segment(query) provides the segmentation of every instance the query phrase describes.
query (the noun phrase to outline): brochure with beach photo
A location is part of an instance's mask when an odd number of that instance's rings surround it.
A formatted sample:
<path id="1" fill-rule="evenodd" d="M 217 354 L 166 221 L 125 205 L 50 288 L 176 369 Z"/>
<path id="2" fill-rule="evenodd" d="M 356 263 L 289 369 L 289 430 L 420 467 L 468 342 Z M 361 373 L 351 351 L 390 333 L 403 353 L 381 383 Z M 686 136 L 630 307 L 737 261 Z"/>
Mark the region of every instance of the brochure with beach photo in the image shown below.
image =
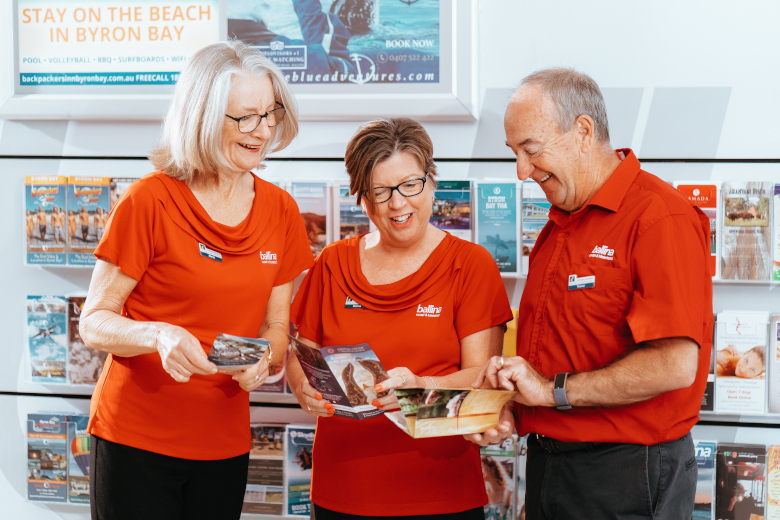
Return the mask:
<path id="1" fill-rule="evenodd" d="M 718 279 L 720 266 L 718 244 L 718 222 L 720 210 L 719 198 L 720 183 L 715 181 L 702 182 L 690 181 L 676 181 L 674 185 L 680 193 L 688 199 L 693 205 L 698 207 L 710 220 L 710 239 L 711 261 L 710 267 L 713 279 Z"/>
<path id="2" fill-rule="evenodd" d="M 313 348 L 289 335 L 291 344 L 310 385 L 320 393 L 324 399 L 332 403 L 335 409 L 335 415 L 362 420 L 383 414 L 383 411 L 369 404 L 378 397 L 384 397 L 384 393 L 377 394 L 373 387 L 389 377 L 384 367 L 367 343 L 349 346 L 324 346 L 320 349 Z"/>
<path id="3" fill-rule="evenodd" d="M 772 215 L 770 209 L 774 185 L 769 182 L 724 182 L 722 188 L 724 213 L 722 236 L 721 278 L 729 280 L 770 280 L 772 268 Z"/>
<path id="4" fill-rule="evenodd" d="M 503 390 L 432 388 L 395 389 L 395 394 L 399 402 L 400 410 L 389 412 L 385 414 L 393 423 L 414 438 L 425 438 L 468 434 L 484 432 L 488 429 L 497 427 L 500 413 L 504 404 L 510 400 L 516 392 Z"/>
<path id="5" fill-rule="evenodd" d="M 519 273 L 518 256 L 519 224 L 518 205 L 520 194 L 519 186 L 514 182 L 479 182 L 476 186 L 475 202 L 476 206 L 476 223 L 475 230 L 476 242 L 491 253 L 501 273 Z"/>
<path id="6" fill-rule="evenodd" d="M 717 314 L 716 331 L 716 368 L 715 391 L 715 411 L 721 413 L 764 413 L 766 405 L 766 377 L 768 338 L 769 313 L 758 311 L 724 311 Z"/>
<path id="7" fill-rule="evenodd" d="M 438 180 L 438 185 L 434 193 L 433 209 L 430 223 L 437 228 L 445 230 L 454 236 L 472 242 L 472 232 L 471 181 L 456 181 Z"/>
<path id="8" fill-rule="evenodd" d="M 220 368 L 239 370 L 243 370 L 252 366 L 261 360 L 270 343 L 267 339 L 259 338 L 249 338 L 220 333 L 216 337 L 211 350 L 208 355 L 208 359 Z"/>
<path id="9" fill-rule="evenodd" d="M 60 296 L 27 296 L 26 304 L 27 316 L 27 331 L 29 358 L 31 365 L 31 381 L 35 383 L 54 383 L 58 384 L 67 383 L 67 362 L 68 352 L 67 329 L 67 311 L 68 299 Z"/>
<path id="10" fill-rule="evenodd" d="M 26 260 L 27 264 L 50 265 L 66 265 L 66 218 L 67 176 L 54 176 L 27 176 L 25 186 L 25 198 L 24 202 L 26 238 Z"/>
<path id="11" fill-rule="evenodd" d="M 248 474 L 242 513 L 282 515 L 284 507 L 284 458 L 285 424 L 252 423 L 250 427 L 252 447 L 249 454 Z"/>
<path id="12" fill-rule="evenodd" d="M 522 274 L 528 275 L 530 256 L 531 252 L 541 231 L 548 222 L 551 203 L 547 200 L 544 192 L 539 184 L 533 181 L 526 181 L 522 183 Z"/>
<path id="13" fill-rule="evenodd" d="M 102 238 L 110 209 L 109 185 L 112 179 L 105 177 L 89 177 L 71 176 L 68 181 L 67 220 L 68 252 L 68 264 L 88 266 L 95 265 L 96 259 L 93 253 Z"/>
<path id="14" fill-rule="evenodd" d="M 767 477 L 766 472 L 766 446 L 757 444 L 742 444 L 720 443 L 717 445 L 716 466 L 716 518 L 720 520 L 743 519 L 761 520 L 765 518 L 766 488 Z"/>

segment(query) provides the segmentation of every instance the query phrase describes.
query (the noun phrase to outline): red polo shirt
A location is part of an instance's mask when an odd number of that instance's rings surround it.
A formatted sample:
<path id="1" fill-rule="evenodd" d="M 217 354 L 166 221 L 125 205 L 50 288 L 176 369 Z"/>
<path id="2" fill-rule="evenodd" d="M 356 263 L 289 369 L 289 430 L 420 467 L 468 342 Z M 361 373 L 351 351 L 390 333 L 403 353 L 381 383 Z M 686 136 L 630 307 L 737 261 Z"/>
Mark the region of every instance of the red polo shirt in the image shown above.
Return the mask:
<path id="1" fill-rule="evenodd" d="M 540 373 L 552 378 L 556 373 L 594 371 L 633 351 L 642 342 L 671 337 L 688 337 L 701 347 L 695 384 L 633 405 L 610 408 L 576 408 L 563 412 L 553 408 L 516 406 L 518 434 L 537 433 L 565 441 L 636 443 L 649 445 L 681 438 L 697 421 L 708 370 L 713 328 L 711 272 L 709 266 L 709 219 L 667 183 L 640 169 L 640 163 L 628 148 L 622 162 L 584 208 L 571 214 L 552 206 L 549 221 L 541 233 L 530 257 L 530 269 L 520 306 L 517 345 L 517 354 L 527 359 Z M 578 283 L 586 288 L 569 288 Z M 573 274 L 578 281 L 569 282 Z"/>

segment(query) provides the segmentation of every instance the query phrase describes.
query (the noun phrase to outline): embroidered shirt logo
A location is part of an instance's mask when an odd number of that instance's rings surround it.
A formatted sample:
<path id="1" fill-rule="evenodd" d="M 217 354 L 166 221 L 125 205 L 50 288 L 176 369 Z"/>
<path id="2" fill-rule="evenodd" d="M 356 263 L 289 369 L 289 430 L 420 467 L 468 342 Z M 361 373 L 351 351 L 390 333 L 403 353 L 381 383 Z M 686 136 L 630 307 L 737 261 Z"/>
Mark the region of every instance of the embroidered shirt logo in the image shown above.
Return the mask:
<path id="1" fill-rule="evenodd" d="M 593 257 L 611 261 L 613 261 L 614 253 L 614 249 L 610 249 L 605 245 L 600 246 L 596 245 L 588 257 Z"/>
<path id="2" fill-rule="evenodd" d="M 360 309 L 364 308 L 364 307 L 354 300 L 351 297 L 347 296 L 344 308 L 347 309 Z"/>
<path id="3" fill-rule="evenodd" d="M 277 264 L 277 256 L 276 254 L 269 251 L 265 252 L 260 251 L 260 255 L 261 263 L 266 264 Z"/>
<path id="4" fill-rule="evenodd" d="M 439 317 L 441 313 L 442 308 L 431 305 L 424 307 L 418 304 L 416 316 L 421 317 Z"/>

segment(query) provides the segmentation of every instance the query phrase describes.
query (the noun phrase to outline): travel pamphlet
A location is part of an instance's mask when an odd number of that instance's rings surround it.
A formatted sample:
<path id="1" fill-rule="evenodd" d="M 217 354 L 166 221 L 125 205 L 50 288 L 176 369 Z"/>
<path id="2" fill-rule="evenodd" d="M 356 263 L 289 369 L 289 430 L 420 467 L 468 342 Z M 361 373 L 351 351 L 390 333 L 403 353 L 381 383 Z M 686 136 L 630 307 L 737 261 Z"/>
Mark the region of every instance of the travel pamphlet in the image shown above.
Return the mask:
<path id="1" fill-rule="evenodd" d="M 284 506 L 284 454 L 285 424 L 272 424 L 258 423 L 250 425 L 252 447 L 249 454 L 248 474 L 242 513 L 283 515 Z"/>
<path id="2" fill-rule="evenodd" d="M 707 376 L 707 380 L 700 407 L 700 411 L 714 411 L 715 401 L 715 378 L 716 356 L 716 347 L 717 323 L 717 315 L 714 315 L 713 324 L 712 346 L 710 352 L 710 359 L 709 370 Z"/>
<path id="3" fill-rule="evenodd" d="M 716 472 L 716 520 L 746 519 L 764 519 L 765 509 L 766 461 L 766 446 L 753 444 L 740 444 L 720 443 L 717 447 Z"/>
<path id="4" fill-rule="evenodd" d="M 27 264 L 50 265 L 66 265 L 66 218 L 67 176 L 26 176 L 25 195 L 26 260 Z"/>
<path id="5" fill-rule="evenodd" d="M 716 350 L 715 411 L 722 413 L 764 413 L 766 405 L 766 377 L 769 313 L 757 311 L 723 311 L 717 315 L 716 330 Z"/>
<path id="6" fill-rule="evenodd" d="M 349 194 L 349 183 L 341 183 L 333 189 L 335 199 L 333 204 L 334 212 L 334 235 L 340 240 L 356 237 L 369 232 L 371 227 L 371 222 L 368 216 L 363 213 L 363 207 L 356 205 L 356 197 Z"/>
<path id="7" fill-rule="evenodd" d="M 79 329 L 80 317 L 86 298 L 78 296 L 70 296 L 68 300 L 67 314 L 68 324 L 68 356 L 67 373 L 69 384 L 96 384 L 107 357 L 107 353 L 87 347 L 80 336 Z"/>
<path id="8" fill-rule="evenodd" d="M 286 363 L 290 353 L 289 345 L 285 356 L 285 360 L 281 363 L 269 366 L 269 374 L 263 384 L 250 392 L 255 393 L 262 393 L 266 394 L 271 393 L 275 393 L 279 394 L 284 393 L 287 386 L 286 377 Z"/>
<path id="9" fill-rule="evenodd" d="M 68 502 L 68 419 L 66 415 L 56 414 L 27 414 L 27 497 L 29 501 Z"/>
<path id="10" fill-rule="evenodd" d="M 290 192 L 297 204 L 305 226 L 313 256 L 316 258 L 325 246 L 331 241 L 328 230 L 328 216 L 330 212 L 330 201 L 327 195 L 328 189 L 328 184 L 324 182 L 292 182 L 289 186 Z"/>
<path id="11" fill-rule="evenodd" d="M 548 222 L 551 203 L 547 200 L 543 190 L 539 184 L 533 181 L 526 181 L 522 183 L 522 274 L 528 275 L 529 267 L 530 255 L 541 231 Z"/>
<path id="12" fill-rule="evenodd" d="M 386 412 L 386 417 L 413 438 L 425 438 L 485 432 L 488 429 L 497 427 L 500 413 L 504 404 L 516 393 L 512 391 L 481 389 L 425 388 L 405 388 L 394 390 L 400 406 L 400 410 Z"/>
<path id="13" fill-rule="evenodd" d="M 37 383 L 55 383 L 59 384 L 67 382 L 67 357 L 68 351 L 67 318 L 67 310 L 68 302 L 67 298 L 59 296 L 27 296 L 26 304 L 27 314 L 27 331 L 29 358 L 31 365 L 31 381 Z"/>
<path id="14" fill-rule="evenodd" d="M 720 182 L 714 182 L 678 181 L 673 184 L 682 195 L 686 197 L 693 205 L 698 207 L 710 219 L 710 239 L 711 261 L 710 267 L 713 279 L 718 279 L 720 267 L 718 245 L 718 222 L 720 210 L 719 199 Z"/>
<path id="15" fill-rule="evenodd" d="M 211 350 L 208 355 L 208 359 L 221 369 L 226 370 L 243 370 L 252 366 L 261 360 L 270 343 L 267 339 L 259 338 L 249 338 L 220 333 L 216 337 Z"/>
<path id="16" fill-rule="evenodd" d="M 324 346 L 320 349 L 313 348 L 289 335 L 290 342 L 310 385 L 320 393 L 324 399 L 332 403 L 335 409 L 335 415 L 362 420 L 380 415 L 385 412 L 369 404 L 379 397 L 373 387 L 389 377 L 384 367 L 367 343 L 348 346 Z"/>
<path id="17" fill-rule="evenodd" d="M 286 515 L 297 515 L 309 517 L 311 513 L 310 493 L 311 489 L 312 465 L 312 455 L 315 433 L 315 426 L 286 425 L 286 432 L 285 452 L 285 488 Z"/>
<path id="18" fill-rule="evenodd" d="M 698 476 L 696 488 L 694 507 L 692 519 L 711 520 L 713 513 L 713 499 L 715 488 L 715 460 L 717 443 L 713 441 L 706 441 L 694 440 L 696 462 L 698 467 Z"/>
<path id="19" fill-rule="evenodd" d="M 433 209 L 430 223 L 437 228 L 448 231 L 452 235 L 467 241 L 473 241 L 472 234 L 471 216 L 472 212 L 471 203 L 471 181 L 452 181 L 440 180 L 434 194 Z"/>
<path id="20" fill-rule="evenodd" d="M 110 178 L 109 187 L 109 200 L 111 210 L 116 205 L 121 197 L 130 185 L 140 179 L 137 178 L 127 178 L 116 177 Z"/>
<path id="21" fill-rule="evenodd" d="M 774 189 L 773 205 L 774 207 L 773 233 L 774 237 L 774 251 L 772 281 L 780 281 L 780 184 L 775 184 Z"/>
<path id="22" fill-rule="evenodd" d="M 476 188 L 476 224 L 475 229 L 476 241 L 491 253 L 501 273 L 519 273 L 518 257 L 519 220 L 518 213 L 519 189 L 515 182 L 478 182 Z"/>
<path id="23" fill-rule="evenodd" d="M 771 445 L 768 450 L 767 461 L 767 495 L 766 520 L 780 520 L 780 445 Z"/>
<path id="24" fill-rule="evenodd" d="M 723 182 L 722 189 L 724 215 L 722 233 L 722 241 L 721 278 L 731 280 L 770 280 L 772 275 L 772 217 L 770 207 L 774 186 L 769 182 Z"/>
<path id="25" fill-rule="evenodd" d="M 95 264 L 96 260 L 94 252 L 103 235 L 108 218 L 110 207 L 109 186 L 111 179 L 106 177 L 88 177 L 70 176 L 68 183 L 68 209 L 67 213 L 68 229 L 68 264 L 90 266 Z"/>
<path id="26" fill-rule="evenodd" d="M 499 444 L 481 447 L 480 452 L 483 478 L 488 498 L 488 502 L 483 508 L 486 520 L 513 520 L 518 516 L 514 513 L 517 473 L 517 450 L 518 440 L 516 436 L 512 436 Z"/>
<path id="27" fill-rule="evenodd" d="M 768 359 L 769 357 L 768 384 L 769 396 L 768 409 L 769 413 L 780 413 L 780 313 L 776 314 L 772 314 L 769 335 L 769 340 Z"/>
<path id="28" fill-rule="evenodd" d="M 70 415 L 68 419 L 68 498 L 70 503 L 90 503 L 90 434 L 86 431 L 89 419 L 89 415 Z"/>

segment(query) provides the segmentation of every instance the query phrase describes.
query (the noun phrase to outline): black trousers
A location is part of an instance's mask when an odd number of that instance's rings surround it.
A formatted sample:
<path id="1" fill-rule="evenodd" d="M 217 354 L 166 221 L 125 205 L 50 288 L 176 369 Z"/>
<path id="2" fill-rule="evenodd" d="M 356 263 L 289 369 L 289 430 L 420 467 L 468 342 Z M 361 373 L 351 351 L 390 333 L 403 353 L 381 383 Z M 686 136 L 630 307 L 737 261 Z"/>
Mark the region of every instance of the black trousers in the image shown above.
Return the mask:
<path id="1" fill-rule="evenodd" d="M 394 520 L 392 519 L 404 520 L 484 520 L 485 516 L 482 507 L 476 508 L 462 512 L 447 514 L 421 515 L 409 516 L 366 516 L 354 515 L 332 511 L 321 507 L 312 503 L 312 509 L 311 520 Z"/>
<path id="2" fill-rule="evenodd" d="M 104 440 L 93 435 L 91 439 L 90 462 L 90 495 L 92 520 L 216 520 L 240 518 L 246 485 L 249 454 L 223 460 L 205 461 L 182 459 L 158 454 Z"/>
<path id="3" fill-rule="evenodd" d="M 637 520 L 642 519 L 665 520 L 684 520 L 692 517 L 698 472 L 693 444 L 690 433 L 677 440 L 650 446 L 606 443 L 596 444 L 588 449 L 556 453 L 547 452 L 537 442 L 534 434 L 529 435 L 526 473 L 526 520 L 558 520 L 583 519 Z"/>

